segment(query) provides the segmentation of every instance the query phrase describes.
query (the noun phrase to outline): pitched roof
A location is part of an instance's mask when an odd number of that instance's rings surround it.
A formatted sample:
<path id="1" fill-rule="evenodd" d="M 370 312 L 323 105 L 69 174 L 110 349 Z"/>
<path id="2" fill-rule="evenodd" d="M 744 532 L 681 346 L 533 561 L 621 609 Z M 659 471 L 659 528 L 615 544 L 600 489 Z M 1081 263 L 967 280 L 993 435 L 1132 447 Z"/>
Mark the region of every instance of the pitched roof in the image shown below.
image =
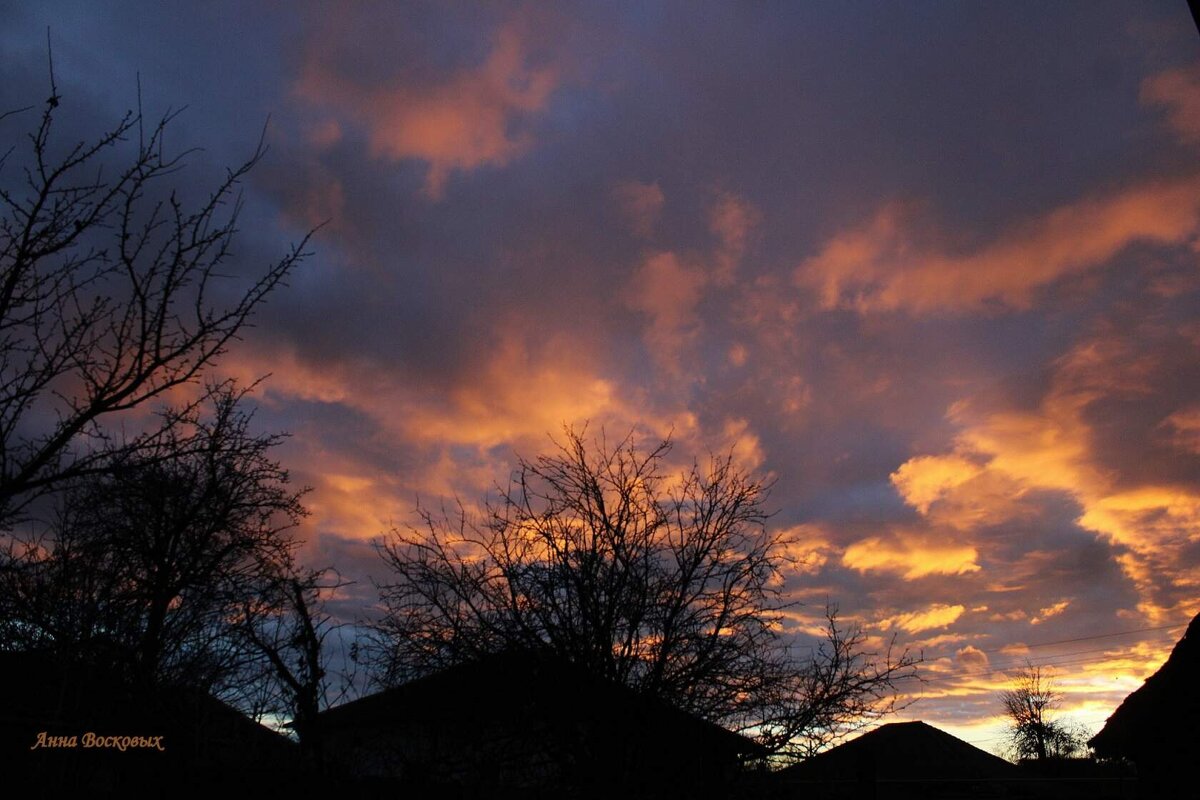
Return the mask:
<path id="1" fill-rule="evenodd" d="M 1136 690 L 1127 697 L 1108 719 L 1104 727 L 1089 742 L 1099 756 L 1106 757 L 1125 757 L 1139 762 L 1147 758 L 1160 759 L 1176 754 L 1200 754 L 1200 737 L 1196 736 L 1196 721 L 1200 716 L 1200 615 L 1196 615 L 1165 663 Z"/>
<path id="2" fill-rule="evenodd" d="M 464 721 L 535 716 L 543 720 L 569 723 L 584 720 L 600 725 L 619 727 L 642 734 L 647 726 L 695 739 L 701 738 L 713 746 L 744 755 L 758 755 L 762 749 L 756 743 L 725 728 L 682 711 L 618 683 L 601 678 L 561 658 L 525 651 L 509 651 L 461 664 L 322 712 L 317 719 L 322 730 L 329 732 L 354 728 L 384 729 L 400 723 L 439 723 L 449 720 Z"/>
<path id="3" fill-rule="evenodd" d="M 921 721 L 886 724 L 855 739 L 824 752 L 782 771 L 784 780 L 813 781 L 861 777 L 865 774 L 878 779 L 919 779 L 1000 780 L 1016 776 L 1016 767 L 1002 759 Z"/>

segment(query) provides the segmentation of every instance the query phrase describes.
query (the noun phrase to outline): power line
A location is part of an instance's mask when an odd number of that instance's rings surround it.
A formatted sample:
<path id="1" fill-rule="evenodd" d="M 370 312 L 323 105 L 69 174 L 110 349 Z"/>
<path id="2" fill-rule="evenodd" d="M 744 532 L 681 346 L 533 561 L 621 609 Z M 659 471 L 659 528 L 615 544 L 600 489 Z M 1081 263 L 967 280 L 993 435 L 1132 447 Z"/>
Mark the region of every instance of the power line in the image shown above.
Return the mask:
<path id="1" fill-rule="evenodd" d="M 1093 648 L 1052 655 L 1038 663 L 1045 666 L 1074 666 L 1102 661 L 1107 658 L 1111 648 Z M 967 667 L 960 666 L 923 677 L 923 682 L 932 683 L 951 678 L 969 676 L 985 677 L 1019 668 L 1024 664 L 1021 660 L 989 665 L 987 670 L 977 671 Z M 1126 636 L 1134 634 L 1169 630 L 1187 626 L 1187 622 L 1172 625 L 1156 626 L 1126 631 L 1093 635 L 1027 645 L 1030 649 Z M 983 654 L 1004 652 L 1008 646 L 977 651 Z M 1094 653 L 1101 653 L 1102 655 L 1085 658 L 1076 657 Z M 1138 643 L 1149 640 L 1143 636 Z"/>
<path id="2" fill-rule="evenodd" d="M 949 678 L 971 676 L 984 677 L 1008 672 L 1021 665 L 1009 665 L 984 671 L 974 672 L 967 671 L 938 673 L 928 680 L 932 683 L 943 678 Z M 1101 655 L 1055 662 L 1039 662 L 1038 666 L 1051 666 L 1056 667 L 1079 666 L 1092 663 L 1097 663 L 1107 660 L 1107 656 Z"/>
<path id="3" fill-rule="evenodd" d="M 1121 652 L 1143 642 L 1150 641 L 1150 637 L 1141 636 L 1136 642 L 1109 647 L 1091 648 L 1050 655 L 1040 663 L 1045 666 L 1060 667 L 1078 666 L 1121 657 Z M 1090 635 L 1024 645 L 1028 649 L 1042 648 L 1172 630 L 1186 627 L 1189 623 L 1180 623 Z M 963 677 L 986 677 L 1000 673 L 1004 673 L 1021 666 L 1020 661 L 999 666 L 988 665 L 990 670 L 976 672 L 962 667 L 920 677 L 922 684 L 935 684 Z M 1000 736 L 963 740 L 975 746 L 991 745 L 1008 737 Z M 1005 652 L 1010 646 L 977 651 L 984 654 Z M 865 728 L 863 732 L 877 729 L 883 722 L 874 722 Z"/>
<path id="4" fill-rule="evenodd" d="M 1039 648 L 1107 638 L 1114 638 L 1139 633 L 1161 631 L 1184 627 L 1190 623 L 1185 622 L 1175 623 L 1175 624 L 1134 629 L 1126 631 L 1098 634 L 1055 641 L 1051 641 L 1022 645 L 1029 649 Z M 985 654 L 1002 652 L 1013 645 L 1005 645 L 1000 647 L 978 651 Z"/>
<path id="5" fill-rule="evenodd" d="M 1094 653 L 1106 653 L 1113 652 L 1114 648 L 1110 647 L 1093 648 L 1054 654 L 1036 663 L 1046 664 L 1048 660 L 1089 654 Z M 988 662 L 994 668 L 1011 668 L 1021 666 L 1025 660 L 1016 660 L 1009 662 Z"/>
<path id="6" fill-rule="evenodd" d="M 934 673 L 928 676 L 922 676 L 923 683 L 931 684 L 955 678 L 972 677 L 987 677 L 992 675 L 1006 673 L 1021 667 L 1021 664 L 1010 664 L 977 671 L 963 668 Z M 1071 658 L 1061 661 L 1050 661 L 1036 662 L 1035 666 L 1068 667 L 1102 662 L 1108 659 L 1107 655 L 1102 654 L 1079 658 Z"/>
<path id="7" fill-rule="evenodd" d="M 1120 658 L 1122 653 L 1114 653 L 1110 656 L 1112 650 L 1105 648 L 1059 654 L 1039 661 L 1033 662 L 1035 666 L 1062 667 L 1101 662 L 1113 658 Z M 968 667 L 958 667 L 933 674 L 932 680 L 942 677 L 952 677 L 968 675 L 987 675 L 1019 669 L 1024 666 L 1024 661 L 999 664 L 988 664 L 989 669 L 982 671 L 973 670 Z M 1095 653 L 1100 653 L 1100 655 L 1090 655 Z M 1082 658 L 1078 656 L 1087 656 Z"/>

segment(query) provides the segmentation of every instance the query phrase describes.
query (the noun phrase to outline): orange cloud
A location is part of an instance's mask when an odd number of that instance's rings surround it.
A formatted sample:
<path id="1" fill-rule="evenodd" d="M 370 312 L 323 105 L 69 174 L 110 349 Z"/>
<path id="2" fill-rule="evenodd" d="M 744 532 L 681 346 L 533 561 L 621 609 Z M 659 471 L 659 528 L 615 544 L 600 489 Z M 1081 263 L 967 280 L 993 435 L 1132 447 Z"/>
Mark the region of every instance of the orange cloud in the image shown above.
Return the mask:
<path id="1" fill-rule="evenodd" d="M 959 665 L 964 669 L 971 672 L 983 672 L 987 670 L 990 664 L 987 654 L 971 645 L 967 645 L 956 652 L 955 658 Z"/>
<path id="2" fill-rule="evenodd" d="M 1021 502 L 1028 489 L 1003 472 L 985 468 L 974 460 L 979 455 L 964 449 L 965 454 L 957 453 L 940 456 L 921 456 L 910 459 L 892 473 L 891 480 L 902 498 L 935 525 L 949 527 L 961 532 L 970 531 L 980 526 L 1015 518 L 1028 512 Z M 950 417 L 956 419 L 956 413 L 952 411 Z"/>
<path id="3" fill-rule="evenodd" d="M 735 273 L 760 214 L 749 203 L 731 193 L 724 193 L 709 210 L 709 230 L 718 240 L 713 253 L 690 253 L 684 258 L 674 251 L 660 251 L 646 255 L 634 271 L 623 295 L 627 307 L 649 314 L 650 320 L 643 337 L 652 355 L 672 380 L 684 372 L 682 357 L 701 332 L 702 324 L 695 310 L 710 287 L 729 287 L 733 285 Z M 656 185 L 624 184 L 618 188 L 619 200 L 636 225 L 648 226 L 647 216 L 656 217 L 663 196 Z M 744 347 L 736 344 L 730 349 L 730 360 L 736 367 L 744 364 L 748 355 Z"/>
<path id="4" fill-rule="evenodd" d="M 887 538 L 871 537 L 858 541 L 846 548 L 841 561 L 848 567 L 863 572 L 875 570 L 897 573 L 910 580 L 932 575 L 955 575 L 979 571 L 976 547 L 946 540 L 927 533 L 909 532 L 898 532 Z"/>
<path id="5" fill-rule="evenodd" d="M 1193 176 L 1176 181 L 1149 184 L 1066 205 L 1016 227 L 972 252 L 958 253 L 917 229 L 914 209 L 898 205 L 885 206 L 868 224 L 832 238 L 819 253 L 796 268 L 793 278 L 797 285 L 817 291 L 822 307 L 855 309 L 860 312 L 902 311 L 914 314 L 964 313 L 999 305 L 1022 310 L 1032 305 L 1034 291 L 1061 278 L 1099 267 L 1127 246 L 1141 242 L 1168 245 L 1184 244 L 1196 234 L 1200 219 L 1200 180 Z"/>
<path id="6" fill-rule="evenodd" d="M 660 364 L 676 376 L 681 370 L 680 358 L 684 349 L 695 337 L 699 330 L 699 320 L 694 311 L 707 283 L 707 277 L 701 269 L 683 264 L 673 252 L 661 252 L 650 256 L 636 269 L 626 294 L 627 306 L 650 315 L 650 322 L 644 335 L 646 343 Z"/>
<path id="7" fill-rule="evenodd" d="M 594 367 L 574 343 L 567 340 L 552 341 L 535 347 L 514 332 L 501 334 L 499 339 L 491 343 L 490 356 L 474 380 L 460 382 L 437 402 L 411 405 L 402 424 L 406 437 L 420 442 L 462 444 L 487 448 L 524 439 L 543 437 L 546 433 L 560 430 L 564 423 L 579 423 L 588 419 L 603 419 L 623 406 L 612 381 L 594 372 Z"/>
<path id="8" fill-rule="evenodd" d="M 729 453 L 741 469 L 750 472 L 757 471 L 763 464 L 766 459 L 759 436 L 753 431 L 748 420 L 740 418 L 727 418 L 723 424 L 717 444 L 717 452 Z"/>
<path id="9" fill-rule="evenodd" d="M 1165 71 L 1144 80 L 1141 85 L 1140 99 L 1143 104 L 1162 107 L 1166 112 L 1168 124 L 1183 142 L 1200 142 L 1200 63 L 1189 66 Z"/>
<path id="10" fill-rule="evenodd" d="M 333 473 L 323 471 L 315 474 L 305 474 L 304 478 L 314 489 L 303 499 L 315 524 L 308 526 L 341 533 L 352 538 L 369 539 L 384 533 L 397 519 L 406 518 L 412 508 L 412 496 L 399 491 L 394 476 Z M 323 453 L 320 463 L 359 471 L 361 467 L 329 453 Z"/>
<path id="11" fill-rule="evenodd" d="M 1086 400 L 1072 394 L 1055 394 L 1046 400 L 1038 413 L 1004 412 L 992 414 L 961 432 L 958 438 L 958 447 L 964 452 L 987 457 L 987 471 L 1009 480 L 1022 489 L 1033 488 L 1072 492 L 1082 486 L 1094 485 L 1101 480 L 1089 460 L 1088 429 L 1081 416 Z"/>
<path id="12" fill-rule="evenodd" d="M 1083 341 L 1056 362 L 1050 389 L 1037 408 L 976 414 L 968 403 L 955 404 L 948 416 L 961 427 L 951 453 L 911 458 L 892 474 L 899 495 L 934 525 L 950 524 L 968 535 L 980 524 L 991 524 L 1034 511 L 1033 492 L 1057 492 L 1068 496 L 1081 508 L 1076 523 L 1121 547 L 1115 558 L 1140 594 L 1139 613 L 1154 623 L 1186 610 L 1162 605 L 1161 589 L 1170 588 L 1176 597 L 1191 597 L 1200 589 L 1200 580 L 1183 569 L 1185 549 L 1197 540 L 1200 529 L 1200 495 L 1185 487 L 1144 482 L 1130 487 L 1119 481 L 1120 476 L 1098 463 L 1087 413 L 1096 401 L 1116 396 L 1136 397 L 1145 391 L 1148 363 L 1129 352 L 1119 336 L 1101 336 Z M 1065 606 L 1044 608 L 1034 617 L 1039 621 L 1060 612 Z M 1186 430 L 1187 412 L 1173 419 Z"/>
<path id="13" fill-rule="evenodd" d="M 1188 599 L 1189 607 L 1181 610 L 1194 614 L 1193 599 L 1200 591 L 1200 577 L 1184 566 L 1189 563 L 1185 553 L 1200 537 L 1200 494 L 1176 487 L 1145 486 L 1131 491 L 1115 492 L 1086 499 L 1084 512 L 1078 520 L 1080 525 L 1129 548 L 1117 558 L 1124 571 L 1139 589 L 1141 595 L 1138 610 L 1155 624 L 1171 618 L 1178 609 L 1161 607 L 1157 601 L 1157 590 L 1166 585 L 1180 592 Z"/>
<path id="14" fill-rule="evenodd" d="M 433 199 L 441 198 L 451 171 L 466 171 L 485 166 L 503 166 L 532 146 L 532 135 L 523 123 L 529 115 L 544 110 L 559 83 L 558 71 L 551 66 L 527 66 L 525 48 L 518 28 L 511 24 L 497 30 L 489 56 L 477 67 L 460 70 L 443 81 L 431 84 L 400 83 L 378 87 L 363 86 L 326 68 L 321 62 L 309 61 L 295 90 L 309 102 L 345 113 L 366 126 L 373 155 L 396 160 L 419 159 L 429 163 L 424 190 Z"/>
<path id="15" fill-rule="evenodd" d="M 978 475 L 982 470 L 978 465 L 958 455 L 943 456 L 927 456 L 910 459 L 891 475 L 891 480 L 907 503 L 923 514 L 927 513 L 931 504 Z"/>
<path id="16" fill-rule="evenodd" d="M 1061 614 L 1070 604 L 1070 600 L 1063 600 L 1041 609 L 1037 613 L 1034 617 L 1030 618 L 1030 625 L 1036 625 L 1040 624 L 1048 619 Z"/>
<path id="17" fill-rule="evenodd" d="M 880 627 L 885 630 L 893 628 L 898 628 L 912 633 L 945 627 L 955 622 L 965 612 L 965 607 L 961 605 L 936 604 L 924 610 L 896 615 L 884 619 L 879 622 Z"/>
<path id="18" fill-rule="evenodd" d="M 785 544 L 786 556 L 794 561 L 791 570 L 807 575 L 816 575 L 824 569 L 835 549 L 831 533 L 822 526 L 809 523 L 791 527 L 777 532 Z"/>
<path id="19" fill-rule="evenodd" d="M 547 434 L 559 431 L 564 424 L 579 424 L 588 419 L 626 431 L 637 421 L 664 433 L 674 422 L 685 432 L 689 427 L 675 418 L 657 423 L 650 413 L 637 417 L 592 357 L 588 345 L 558 336 L 532 342 L 517 322 L 497 332 L 495 340 L 481 345 L 490 349 L 470 378 L 436 391 L 404 381 L 368 365 L 351 362 L 315 365 L 304 362 L 287 350 L 260 354 L 242 349 L 221 364 L 224 373 L 244 381 L 271 371 L 262 400 L 268 404 L 295 398 L 317 403 L 345 406 L 367 417 L 382 438 L 426 450 L 432 458 L 410 488 L 438 494 L 484 490 L 505 470 L 507 455 L 488 457 L 485 464 L 472 464 L 466 456 L 460 464 L 447 456 L 438 460 L 434 453 L 458 446 L 482 454 L 500 445 L 531 446 L 534 451 L 547 445 Z"/>
<path id="20" fill-rule="evenodd" d="M 754 472 L 766 461 L 761 441 L 748 420 L 733 416 L 715 419 L 704 427 L 684 404 L 652 401 L 637 389 L 622 388 L 604 369 L 590 343 L 563 336 L 539 337 L 521 320 L 499 324 L 493 340 L 480 345 L 491 348 L 467 378 L 437 389 L 407 382 L 365 363 L 307 364 L 288 351 L 256 352 L 242 347 L 221 365 L 225 374 L 246 381 L 272 370 L 260 401 L 270 406 L 296 399 L 352 409 L 365 418 L 373 439 L 382 445 L 394 444 L 411 454 L 412 465 L 401 475 L 389 474 L 345 454 L 309 453 L 307 461 L 321 464 L 320 471 L 305 471 L 302 480 L 313 485 L 314 524 L 357 538 L 378 535 L 381 519 L 407 520 L 415 497 L 464 497 L 469 503 L 482 496 L 507 475 L 517 452 L 530 458 L 553 447 L 550 437 L 561 433 L 562 427 L 589 424 L 592 435 L 622 436 L 633 429 L 642 443 L 672 435 L 676 446 L 664 467 L 664 475 L 674 475 L 708 452 L 731 454 L 740 468 Z"/>

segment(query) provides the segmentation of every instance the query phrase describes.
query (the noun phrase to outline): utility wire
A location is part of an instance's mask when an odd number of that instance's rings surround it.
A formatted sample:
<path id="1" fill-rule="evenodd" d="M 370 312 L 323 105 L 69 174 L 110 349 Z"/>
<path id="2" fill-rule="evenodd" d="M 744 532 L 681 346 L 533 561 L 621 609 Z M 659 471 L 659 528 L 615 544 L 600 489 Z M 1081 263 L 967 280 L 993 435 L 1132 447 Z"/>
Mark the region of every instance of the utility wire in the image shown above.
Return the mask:
<path id="1" fill-rule="evenodd" d="M 1168 625 L 1142 628 L 1119 632 L 1101 634 L 1047 642 L 1025 645 L 1029 649 L 1108 638 L 1118 637 L 1137 633 L 1168 630 L 1187 626 L 1189 622 L 1182 622 Z M 1006 649 L 1002 647 L 995 650 L 982 652 L 996 652 Z"/>
<path id="2" fill-rule="evenodd" d="M 1113 658 L 1119 658 L 1125 654 L 1105 648 L 1059 654 L 1051 657 L 1033 662 L 1035 666 L 1049 666 L 1053 667 L 1068 666 L 1104 661 Z M 974 670 L 968 667 L 959 666 L 932 674 L 928 680 L 936 680 L 943 677 L 952 677 L 970 675 L 986 675 L 1019 669 L 1025 665 L 1024 660 L 1006 663 L 996 664 L 989 664 L 987 670 L 982 671 Z"/>
<path id="3" fill-rule="evenodd" d="M 1074 651 L 1052 655 L 1036 663 L 1045 666 L 1074 666 L 1106 660 L 1113 648 L 1094 648 L 1086 650 Z M 932 683 L 951 678 L 966 676 L 975 676 L 984 677 L 1020 668 L 1024 663 L 1024 659 L 998 664 L 989 664 L 989 670 L 977 671 L 961 666 L 922 677 L 924 682 Z M 1092 635 L 1054 641 L 1043 642 L 1025 646 L 1030 649 L 1120 637 L 1141 633 L 1164 631 L 1178 628 L 1186 627 L 1188 623 L 1179 623 L 1171 625 L 1156 626 L 1119 632 Z M 979 650 L 983 654 L 1004 652 L 1009 646 Z M 1103 655 L 1084 658 L 1075 657 L 1099 652 Z M 1150 641 L 1149 637 L 1141 637 L 1137 643 Z M 1113 654 L 1114 659 L 1120 654 Z"/>
<path id="4" fill-rule="evenodd" d="M 983 677 L 1006 673 L 1018 668 L 1023 665 L 1018 664 L 998 667 L 977 671 L 972 671 L 968 669 L 955 669 L 921 676 L 923 684 L 934 684 L 956 678 Z M 1035 662 L 1035 666 L 1047 666 L 1058 667 L 1079 666 L 1092 663 L 1099 663 L 1109 659 L 1107 655 L 1094 655 L 1089 657 L 1052 662 Z"/>

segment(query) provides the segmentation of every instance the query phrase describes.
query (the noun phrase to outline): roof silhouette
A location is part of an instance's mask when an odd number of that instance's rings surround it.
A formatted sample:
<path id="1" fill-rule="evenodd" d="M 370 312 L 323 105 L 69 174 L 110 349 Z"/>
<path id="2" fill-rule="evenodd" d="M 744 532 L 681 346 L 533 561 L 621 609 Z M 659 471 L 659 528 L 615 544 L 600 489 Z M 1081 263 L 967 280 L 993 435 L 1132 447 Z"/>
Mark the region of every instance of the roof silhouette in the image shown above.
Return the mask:
<path id="1" fill-rule="evenodd" d="M 492 717 L 498 714 L 533 710 L 551 717 L 621 718 L 628 723 L 653 719 L 656 724 L 715 740 L 734 751 L 748 755 L 758 754 L 762 749 L 751 740 L 618 683 L 601 678 L 559 657 L 526 651 L 510 651 L 463 663 L 320 713 L 317 721 L 323 731 L 362 726 L 392 725 L 399 717 L 409 721 L 443 719 L 448 717 Z"/>
<path id="2" fill-rule="evenodd" d="M 533 652 L 511 651 L 467 662 L 321 713 L 315 724 L 331 765 L 353 778 L 386 781 L 429 796 L 528 797 L 618 796 L 627 797 L 676 797 L 682 792 L 691 797 L 725 796 L 721 788 L 734 778 L 745 759 L 763 754 L 756 742 L 617 683 L 597 676 L 561 658 Z"/>
<path id="3" fill-rule="evenodd" d="M 1200 754 L 1200 739 L 1195 730 L 1200 715 L 1200 614 L 1191 623 L 1165 663 L 1136 690 L 1127 697 L 1108 719 L 1104 728 L 1089 741 L 1098 756 L 1109 758 L 1125 758 L 1135 762 L 1141 776 L 1193 771 Z"/>
<path id="4" fill-rule="evenodd" d="M 1005 780 L 1017 776 L 1017 768 L 1009 762 L 921 721 L 886 724 L 857 738 L 783 770 L 784 779 L 810 781 L 853 779 L 868 777 L 883 780 L 949 779 L 954 780 Z"/>

